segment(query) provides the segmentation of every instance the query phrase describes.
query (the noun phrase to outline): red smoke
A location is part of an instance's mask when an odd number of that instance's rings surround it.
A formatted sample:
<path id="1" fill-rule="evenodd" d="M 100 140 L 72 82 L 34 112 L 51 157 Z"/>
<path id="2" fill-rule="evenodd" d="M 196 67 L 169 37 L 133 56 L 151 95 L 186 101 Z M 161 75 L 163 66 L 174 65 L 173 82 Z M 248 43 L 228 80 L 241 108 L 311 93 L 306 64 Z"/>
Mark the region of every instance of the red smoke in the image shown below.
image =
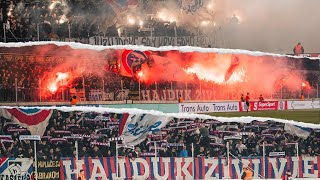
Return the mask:
<path id="1" fill-rule="evenodd" d="M 269 94 L 280 89 L 280 87 L 275 86 L 282 77 L 286 78 L 286 81 L 281 84 L 290 91 L 298 91 L 302 82 L 305 82 L 304 77 L 302 73 L 291 68 L 288 64 L 288 59 L 285 57 L 259 56 L 253 56 L 241 54 L 236 55 L 228 54 L 206 53 L 195 52 L 187 53 L 183 53 L 175 51 L 171 51 L 167 52 L 163 52 L 161 55 L 156 54 L 150 55 L 153 62 L 153 67 L 144 66 L 142 69 L 144 76 L 142 79 L 146 82 L 172 81 L 189 82 L 194 82 L 194 75 L 205 83 L 210 81 L 223 88 L 233 89 L 240 94 L 242 93 L 255 91 L 258 94 Z M 225 75 L 230 69 L 232 57 L 235 57 L 239 59 L 239 63 L 237 66 L 232 68 L 232 73 L 229 80 L 225 83 Z"/>
<path id="2" fill-rule="evenodd" d="M 181 90 L 191 87 L 200 89 L 200 83 L 202 90 L 208 89 L 214 90 L 215 96 L 220 99 L 231 99 L 226 94 L 231 91 L 235 93 L 237 99 L 241 93 L 252 92 L 265 95 L 270 94 L 284 87 L 289 91 L 301 91 L 302 83 L 306 83 L 306 88 L 309 87 L 303 73 L 290 67 L 290 61 L 295 61 L 286 57 L 260 56 L 255 56 L 240 54 L 232 54 L 193 52 L 165 51 L 151 51 L 149 62 L 142 65 L 141 71 L 136 73 L 134 77 L 147 84 L 151 84 L 165 82 L 177 82 L 185 86 L 178 86 L 174 87 Z M 97 76 L 100 78 L 113 78 L 109 74 L 117 71 L 123 50 L 119 50 L 109 49 L 100 51 L 85 49 L 73 49 L 68 46 L 43 45 L 41 46 L 34 46 L 2 49 L 1 53 L 23 53 L 37 57 L 53 57 L 56 64 L 51 68 L 46 70 L 46 73 L 41 74 L 41 96 L 49 96 L 60 91 L 64 88 L 69 87 L 75 78 L 86 76 Z M 225 82 L 225 76 L 232 63 L 232 57 L 237 57 L 240 64 L 233 68 L 229 80 Z M 107 73 L 105 67 L 115 67 L 115 69 Z M 67 73 L 62 74 L 64 78 L 58 73 Z"/>
<path id="3" fill-rule="evenodd" d="M 169 51 L 165 52 L 152 52 L 149 58 L 150 62 L 143 64 L 141 70 L 135 74 L 136 78 L 147 84 L 161 83 L 165 81 L 170 82 L 174 81 L 178 82 L 197 83 L 198 78 L 204 87 L 207 82 L 215 83 L 218 90 L 220 87 L 221 94 L 216 95 L 223 97 L 224 90 L 232 90 L 237 93 L 255 92 L 257 94 L 269 94 L 281 88 L 281 86 L 277 86 L 281 78 L 285 78 L 285 82 L 279 83 L 290 91 L 295 91 L 301 89 L 301 83 L 305 81 L 302 74 L 291 69 L 287 62 L 287 58 L 283 57 L 261 56 L 254 56 L 239 54 L 240 55 L 226 54 L 208 53 L 192 52 L 184 53 L 176 51 Z M 105 71 L 104 67 L 109 63 L 100 59 L 88 61 L 79 58 L 76 62 L 69 60 L 57 66 L 50 74 L 57 76 L 49 82 L 55 82 L 56 86 L 52 85 L 47 85 L 49 90 L 54 92 L 61 87 L 61 81 L 57 75 L 58 72 L 67 72 L 68 75 L 65 81 L 64 86 L 70 85 L 73 79 L 84 74 L 94 74 L 102 77 Z M 225 76 L 232 65 L 232 57 L 238 58 L 240 63 L 233 67 L 229 79 L 225 83 Z M 111 53 L 107 51 L 107 54 L 111 54 L 120 62 L 122 50 L 115 50 Z"/>

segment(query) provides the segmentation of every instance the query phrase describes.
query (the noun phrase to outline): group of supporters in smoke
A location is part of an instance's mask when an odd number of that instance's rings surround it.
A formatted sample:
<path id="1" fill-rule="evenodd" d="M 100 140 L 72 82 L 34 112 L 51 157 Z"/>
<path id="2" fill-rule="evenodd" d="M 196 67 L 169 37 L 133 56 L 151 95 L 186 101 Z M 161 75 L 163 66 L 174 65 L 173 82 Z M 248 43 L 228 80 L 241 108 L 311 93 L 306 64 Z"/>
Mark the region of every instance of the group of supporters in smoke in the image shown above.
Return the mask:
<path id="1" fill-rule="evenodd" d="M 117 28 L 115 25 L 105 25 L 106 21 L 106 17 L 111 18 L 116 19 L 116 15 L 112 13 L 111 6 L 105 1 L 82 1 L 78 2 L 70 1 L 63 1 L 63 3 L 46 0 L 26 2 L 20 1 L 12 1 L 4 2 L 4 16 L 3 20 L 6 25 L 7 33 L 6 32 L 7 41 L 36 41 L 38 36 L 37 32 L 39 29 L 39 34 L 40 40 L 50 40 L 50 39 L 63 41 L 64 39 L 69 37 L 69 27 L 71 38 L 76 38 L 78 42 L 88 43 L 88 37 L 99 35 L 104 36 L 115 37 L 119 36 Z M 153 19 L 144 19 L 144 27 L 152 27 L 156 30 L 153 32 L 155 36 L 175 36 L 174 26 L 167 22 Z M 131 25 L 126 28 L 127 31 L 119 35 L 136 36 L 151 36 L 148 32 L 139 31 L 140 25 Z M 179 26 L 176 30 L 179 35 L 184 36 L 192 34 L 185 28 Z M 3 36 L 2 31 L 0 33 L 2 39 Z"/>
<path id="2" fill-rule="evenodd" d="M 61 88 L 60 88 L 55 92 L 50 92 L 47 87 L 41 87 L 41 80 L 46 79 L 46 72 L 50 72 L 58 66 L 61 62 L 54 57 L 50 57 L 43 60 L 42 56 L 33 61 L 29 60 L 24 60 L 25 57 L 10 54 L 7 58 L 5 54 L 0 56 L 0 101 L 15 101 L 17 96 L 17 100 L 29 102 L 40 101 L 40 86 L 42 92 L 47 92 L 51 94 L 41 99 L 43 101 L 62 101 Z M 123 89 L 126 90 L 138 92 L 139 88 L 139 83 L 137 79 L 122 76 L 118 73 L 113 71 L 113 69 L 107 69 L 103 77 L 88 73 L 74 80 L 72 84 L 64 85 L 65 99 L 70 99 L 69 92 L 70 88 L 82 89 L 84 86 L 86 99 L 87 101 L 98 100 L 103 100 L 101 99 L 92 99 L 89 94 L 91 90 L 99 90 L 108 93 L 114 93 L 115 95 L 111 98 L 106 100 L 117 100 L 117 94 L 121 89 L 121 80 L 123 83 Z M 186 90 L 184 89 L 192 90 L 191 98 L 196 99 L 192 97 L 201 85 L 202 90 L 210 90 L 214 89 L 217 96 L 211 100 L 230 99 L 238 99 L 237 88 L 227 88 L 211 82 L 200 80 L 195 76 L 193 81 L 189 83 L 173 81 L 173 82 L 164 81 L 147 84 L 141 81 L 141 90 L 156 90 L 157 88 L 159 94 L 164 90 Z M 297 94 L 293 92 L 287 91 L 283 87 L 283 98 L 299 98 L 299 93 Z M 318 78 L 316 74 L 308 73 L 308 81 L 315 86 Z M 251 94 L 259 95 L 259 91 L 254 93 L 251 89 Z M 244 84 L 236 84 L 233 86 L 237 87 Z M 223 97 L 217 97 L 223 94 L 228 94 Z M 64 72 L 68 72 L 71 70 L 66 68 Z M 84 84 L 83 81 L 82 77 L 84 77 Z M 259 97 L 252 97 L 253 99 Z M 119 94 L 118 97 L 122 97 Z"/>
<path id="3" fill-rule="evenodd" d="M 299 143 L 299 155 L 306 156 L 316 156 L 320 155 L 319 145 L 320 131 L 313 129 L 307 138 L 301 138 L 284 130 L 285 124 L 272 121 L 263 122 L 257 121 L 253 121 L 250 123 L 240 123 L 236 122 L 222 123 L 217 120 L 209 119 L 183 119 L 174 118 L 159 132 L 155 134 L 151 134 L 141 143 L 135 146 L 129 147 L 122 147 L 122 140 L 119 136 L 118 130 L 121 114 L 109 113 L 104 114 L 93 112 L 88 113 L 80 112 L 62 112 L 55 109 L 44 134 L 38 143 L 37 156 L 40 159 L 58 159 L 61 157 L 76 157 L 75 144 L 76 139 L 79 143 L 79 157 L 108 157 L 116 155 L 116 141 L 119 144 L 118 155 L 132 158 L 152 156 L 169 157 L 192 157 L 192 145 L 194 148 L 194 157 L 226 157 L 226 145 L 229 141 L 230 153 L 237 157 L 250 157 L 263 155 L 263 143 L 265 146 L 267 156 L 271 152 L 284 152 L 286 156 L 296 156 L 295 143 Z M 20 128 L 10 120 L 1 117 L 0 131 L 0 135 L 8 135 L 12 138 L 1 139 L 0 157 L 22 157 L 31 158 L 34 156 L 33 145 L 30 141 L 19 141 L 19 135 L 30 134 L 30 132 L 24 128 Z M 156 144 L 156 154 L 155 153 L 155 142 Z"/>
<path id="4" fill-rule="evenodd" d="M 59 62 L 54 60 L 48 61 L 33 61 L 35 62 L 24 61 L 13 56 L 13 59 L 6 59 L 1 56 L 0 59 L 0 101 L 15 101 L 17 96 L 18 101 L 33 102 L 40 101 L 39 97 L 40 87 L 40 81 L 46 78 L 45 72 L 49 72 L 57 66 Z M 121 80 L 123 83 L 123 89 L 136 91 L 139 89 L 138 82 L 136 79 L 125 77 L 113 72 L 107 71 L 103 77 L 103 78 L 93 74 L 86 74 L 84 77 L 84 84 L 83 83 L 82 78 L 76 78 L 73 83 L 67 86 L 64 86 L 66 95 L 65 100 L 71 98 L 69 91 L 71 88 L 82 89 L 84 86 L 86 94 L 86 98 L 89 102 L 91 100 L 89 96 L 90 90 L 100 90 L 104 89 L 105 92 L 119 92 L 121 89 Z M 147 89 L 170 89 L 170 82 L 159 82 L 156 88 L 154 84 L 148 85 L 141 83 L 141 90 Z M 51 92 L 52 96 L 42 97 L 42 101 L 62 101 L 61 93 L 61 89 L 59 89 L 55 92 Z M 185 83 L 172 82 L 173 88 L 185 89 Z M 116 95 L 114 97 L 107 100 L 117 100 Z M 44 88 L 41 92 L 48 91 L 48 88 Z M 192 84 L 188 84 L 188 88 L 193 88 Z M 17 95 L 16 92 L 16 83 L 17 85 Z M 206 88 L 204 84 L 202 88 Z"/>

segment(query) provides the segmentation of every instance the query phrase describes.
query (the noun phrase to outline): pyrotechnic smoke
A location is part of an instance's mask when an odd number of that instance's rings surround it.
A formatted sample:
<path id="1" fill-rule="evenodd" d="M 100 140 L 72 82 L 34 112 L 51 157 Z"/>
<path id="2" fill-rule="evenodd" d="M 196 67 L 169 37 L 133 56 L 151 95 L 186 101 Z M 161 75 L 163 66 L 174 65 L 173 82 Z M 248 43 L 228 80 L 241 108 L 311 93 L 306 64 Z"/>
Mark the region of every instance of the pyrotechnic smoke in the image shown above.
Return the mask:
<path id="1" fill-rule="evenodd" d="M 301 89 L 301 83 L 306 81 L 303 74 L 297 71 L 293 71 L 287 63 L 287 57 L 278 58 L 269 56 L 262 56 L 258 57 L 247 55 L 239 55 L 193 52 L 187 53 L 183 53 L 176 51 L 169 51 L 159 55 L 153 52 L 150 57 L 151 65 L 143 64 L 142 69 L 137 75 L 141 81 L 148 84 L 174 81 L 179 82 L 185 82 L 197 84 L 198 79 L 204 83 L 209 82 L 228 87 L 237 87 L 241 91 L 247 91 L 254 90 L 262 94 L 268 94 L 280 88 L 277 84 L 281 78 L 285 78 L 281 85 L 286 87 L 290 91 L 295 91 Z M 49 73 L 55 75 L 59 72 L 69 73 L 69 83 L 76 77 L 91 74 L 102 78 L 105 74 L 105 67 L 108 62 L 105 56 L 109 54 L 108 58 L 112 58 L 111 53 L 120 61 L 122 50 L 116 50 L 100 52 L 98 56 L 95 51 L 81 50 L 72 50 L 67 59 Z M 240 62 L 227 82 L 224 82 L 224 78 L 227 71 L 231 64 L 231 60 L 233 56 L 237 56 Z M 86 55 L 89 59 L 81 59 L 80 57 Z M 95 60 L 91 57 L 97 57 Z"/>
<path id="2" fill-rule="evenodd" d="M 198 30 L 202 31 L 204 36 L 215 36 L 218 47 L 234 48 L 264 51 L 270 52 L 291 53 L 294 46 L 298 42 L 302 42 L 307 52 L 319 52 L 318 39 L 313 37 L 315 37 L 320 26 L 320 15 L 316 13 L 320 5 L 320 1 L 316 0 L 303 1 L 301 0 L 263 0 L 259 1 L 255 0 L 209 0 L 204 2 L 203 6 L 194 12 L 190 12 L 183 10 L 178 6 L 176 1 L 162 1 L 158 3 L 150 0 L 146 7 L 137 10 L 136 14 L 152 14 L 165 14 L 164 18 L 168 20 L 172 19 L 176 20 L 177 25 L 189 30 L 197 35 Z M 231 19 L 234 14 L 239 18 L 240 24 L 236 26 L 232 25 Z M 211 22 L 206 26 L 201 26 L 202 21 Z M 182 1 L 188 3 L 192 3 L 196 1 Z M 211 26 L 215 23 L 215 27 Z"/>
<path id="3" fill-rule="evenodd" d="M 295 71 L 290 68 L 285 57 L 279 58 L 268 56 L 262 56 L 258 57 L 247 55 L 216 54 L 212 53 L 201 53 L 197 52 L 187 53 L 182 53 L 173 51 L 165 54 L 163 57 L 157 56 L 152 56 L 155 65 L 147 70 L 142 70 L 147 77 L 144 77 L 147 82 L 164 81 L 177 81 L 184 82 L 186 81 L 195 83 L 195 76 L 205 82 L 211 81 L 217 84 L 224 85 L 231 87 L 240 86 L 239 90 L 248 91 L 253 89 L 263 94 L 268 94 L 280 88 L 275 86 L 281 77 L 285 77 L 286 81 L 282 85 L 287 87 L 289 91 L 299 90 L 302 81 L 303 83 L 305 78 L 301 72 Z M 239 58 L 240 62 L 238 66 L 232 74 L 230 79 L 226 82 L 224 82 L 225 73 L 226 73 L 231 63 L 232 56 L 236 56 Z"/>
<path id="4" fill-rule="evenodd" d="M 296 71 L 290 67 L 290 62 L 294 60 L 286 57 L 260 56 L 255 56 L 240 54 L 227 54 L 211 53 L 189 52 L 169 51 L 163 52 L 151 51 L 149 62 L 142 65 L 142 70 L 135 75 L 142 81 L 149 84 L 174 81 L 182 83 L 187 82 L 195 87 L 199 86 L 199 79 L 204 86 L 208 82 L 227 88 L 234 88 L 243 93 L 253 90 L 262 94 L 269 94 L 274 91 L 279 90 L 282 85 L 290 91 L 301 91 L 302 83 L 306 83 L 304 75 L 301 71 Z M 102 78 L 113 78 L 107 72 L 106 68 L 111 61 L 116 62 L 120 62 L 123 50 L 106 50 L 100 51 L 80 49 L 72 49 L 67 46 L 44 45 L 46 46 L 37 46 L 19 49 L 19 51 L 44 57 L 63 58 L 43 75 L 41 79 L 41 85 L 43 89 L 48 89 L 47 93 L 54 93 L 59 90 L 61 86 L 68 87 L 76 78 L 86 76 L 95 76 L 102 80 Z M 233 57 L 239 58 L 239 64 L 234 70 L 229 80 L 224 82 L 226 73 L 230 67 Z M 13 47 L 10 51 L 16 52 Z"/>

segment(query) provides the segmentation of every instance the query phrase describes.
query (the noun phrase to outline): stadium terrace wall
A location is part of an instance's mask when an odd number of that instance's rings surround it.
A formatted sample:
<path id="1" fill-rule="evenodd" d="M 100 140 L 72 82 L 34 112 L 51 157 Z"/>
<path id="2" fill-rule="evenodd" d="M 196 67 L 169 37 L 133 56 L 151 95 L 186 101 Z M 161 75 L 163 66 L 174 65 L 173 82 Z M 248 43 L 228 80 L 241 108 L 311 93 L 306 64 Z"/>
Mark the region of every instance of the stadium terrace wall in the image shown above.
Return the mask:
<path id="1" fill-rule="evenodd" d="M 129 101 L 125 102 L 121 101 L 101 102 L 80 102 L 77 106 L 97 107 L 112 108 L 138 109 L 147 110 L 154 110 L 166 113 L 200 113 L 223 112 L 239 112 L 246 111 L 247 108 L 245 103 L 238 102 L 234 101 L 219 101 L 197 102 L 175 103 L 171 101 L 164 103 L 160 101 L 143 102 Z M 260 102 L 256 101 L 250 102 L 250 107 L 249 111 L 283 110 L 306 109 L 320 109 L 320 99 L 315 99 L 311 100 L 302 101 L 298 100 L 280 101 L 275 100 L 269 101 Z M 71 105 L 69 103 L 61 102 L 51 102 L 31 103 L 27 102 L 23 103 L 0 103 L 1 106 L 8 106 L 31 107 L 54 106 L 58 107 L 69 106 Z"/>
<path id="2" fill-rule="evenodd" d="M 237 179 L 241 177 L 242 172 L 242 167 L 247 166 L 253 169 L 253 178 L 257 179 L 262 177 L 269 178 L 282 178 L 284 174 L 288 169 L 292 173 L 293 177 L 306 178 L 315 178 L 320 177 L 320 157 L 300 157 L 272 158 L 268 157 L 265 162 L 262 157 L 242 158 L 241 162 L 237 159 L 229 159 L 228 165 L 225 158 L 175 158 L 151 157 L 131 159 L 127 158 L 119 158 L 117 159 L 113 157 L 95 158 L 83 158 L 76 163 L 76 159 L 65 158 L 61 159 L 61 179 L 75 179 L 77 171 L 83 169 L 86 179 L 94 179 L 98 178 L 107 179 L 114 179 L 117 177 L 121 179 L 131 178 L 138 179 L 188 179 L 192 178 L 197 179 L 230 179 Z M 117 160 L 119 169 L 116 169 Z"/>

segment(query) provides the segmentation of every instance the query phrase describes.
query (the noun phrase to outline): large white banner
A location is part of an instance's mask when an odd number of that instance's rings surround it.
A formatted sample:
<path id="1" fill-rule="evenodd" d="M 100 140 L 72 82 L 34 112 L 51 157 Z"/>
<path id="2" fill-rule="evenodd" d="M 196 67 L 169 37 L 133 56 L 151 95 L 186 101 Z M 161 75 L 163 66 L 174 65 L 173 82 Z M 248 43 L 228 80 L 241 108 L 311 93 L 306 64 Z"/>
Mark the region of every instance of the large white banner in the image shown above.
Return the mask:
<path id="1" fill-rule="evenodd" d="M 92 101 L 113 101 L 114 99 L 114 92 L 107 93 L 102 90 L 90 90 L 89 95 L 89 100 Z"/>
<path id="2" fill-rule="evenodd" d="M 210 37 L 191 36 L 177 37 L 170 37 L 166 36 L 158 37 L 101 37 L 95 36 L 97 37 L 91 37 L 88 42 L 92 45 L 101 45 L 105 46 L 120 45 L 139 45 L 155 47 L 166 46 L 191 46 L 206 47 L 209 45 L 213 45 L 213 39 L 210 39 Z"/>
<path id="3" fill-rule="evenodd" d="M 123 118 L 121 123 L 120 124 L 120 129 L 123 123 L 124 125 L 123 130 L 120 137 L 123 138 L 126 145 L 135 145 L 139 144 L 144 140 L 146 139 L 147 135 L 151 134 L 155 134 L 159 132 L 160 132 L 161 128 L 165 127 L 168 122 L 169 122 L 171 118 L 161 115 L 163 116 L 159 116 L 148 114 L 130 114 L 127 118 Z"/>
<path id="4" fill-rule="evenodd" d="M 199 113 L 218 112 L 239 112 L 240 110 L 239 106 L 239 102 L 214 102 L 212 103 L 180 103 L 179 106 L 179 112 L 182 113 Z"/>
<path id="5" fill-rule="evenodd" d="M 288 105 L 288 109 L 319 109 L 320 107 L 320 101 L 318 100 L 315 100 L 311 101 L 287 101 Z"/>

